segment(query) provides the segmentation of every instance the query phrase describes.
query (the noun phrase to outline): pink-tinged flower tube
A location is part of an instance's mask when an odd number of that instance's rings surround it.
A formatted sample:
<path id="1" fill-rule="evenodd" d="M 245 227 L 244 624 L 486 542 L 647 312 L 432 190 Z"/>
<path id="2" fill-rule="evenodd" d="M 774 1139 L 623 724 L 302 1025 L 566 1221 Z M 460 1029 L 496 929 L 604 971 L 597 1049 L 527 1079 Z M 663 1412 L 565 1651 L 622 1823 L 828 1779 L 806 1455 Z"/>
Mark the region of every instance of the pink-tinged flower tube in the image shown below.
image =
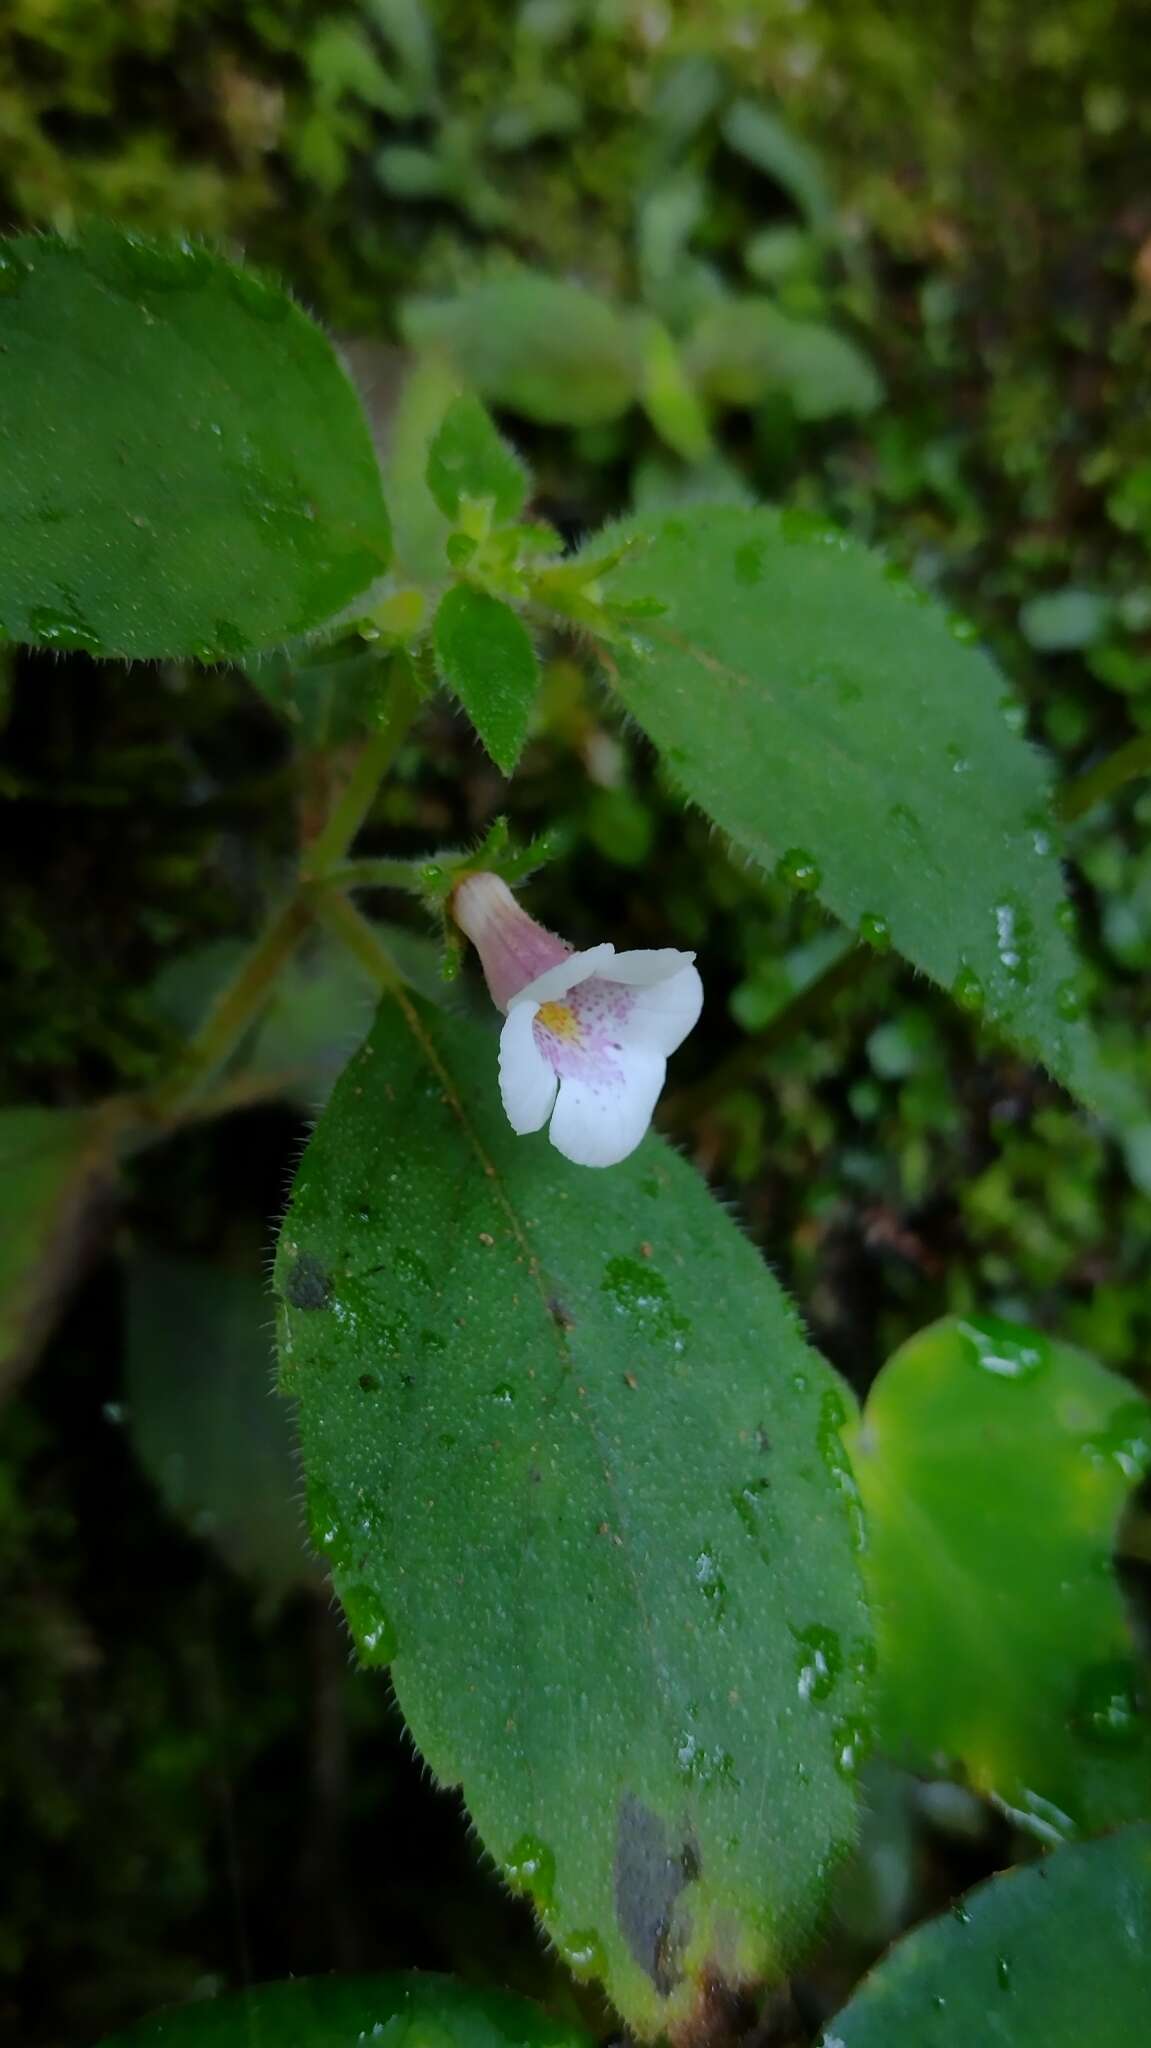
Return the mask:
<path id="1" fill-rule="evenodd" d="M 610 942 L 577 952 L 543 928 L 520 907 L 507 885 L 492 873 L 468 874 L 455 889 L 452 907 L 457 922 L 476 947 L 493 1001 L 507 1014 L 500 1041 L 499 1074 L 502 1102 L 514 1132 L 521 1135 L 538 1131 L 550 1120 L 550 1142 L 573 1163 L 603 1168 L 619 1163 L 633 1151 L 645 1134 L 665 1078 L 666 1060 L 697 1022 L 704 997 L 693 954 L 669 949 L 617 952 Z"/>

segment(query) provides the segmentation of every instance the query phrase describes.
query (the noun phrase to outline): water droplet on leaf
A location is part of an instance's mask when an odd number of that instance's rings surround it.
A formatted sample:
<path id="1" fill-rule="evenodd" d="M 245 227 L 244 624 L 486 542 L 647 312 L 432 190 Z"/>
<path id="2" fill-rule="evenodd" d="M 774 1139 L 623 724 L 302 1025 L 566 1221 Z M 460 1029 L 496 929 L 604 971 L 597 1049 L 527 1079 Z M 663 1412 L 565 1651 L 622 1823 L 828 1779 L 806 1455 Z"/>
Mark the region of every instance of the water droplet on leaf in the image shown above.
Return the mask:
<path id="1" fill-rule="evenodd" d="M 371 1587 L 361 1581 L 339 1588 L 341 1604 L 353 1634 L 362 1663 L 373 1668 L 381 1668 L 391 1663 L 398 1647 L 394 1627 Z"/>
<path id="2" fill-rule="evenodd" d="M 834 1690 L 842 1665 L 842 1653 L 839 1639 L 834 1631 L 817 1624 L 802 1630 L 793 1631 L 800 1650 L 797 1689 L 802 1701 L 823 1701 Z"/>
<path id="3" fill-rule="evenodd" d="M 519 1837 L 509 1854 L 504 1866 L 509 1883 L 516 1889 L 530 1894 L 537 1906 L 546 1910 L 551 1904 L 554 1896 L 555 1860 L 552 1850 L 534 1834 L 526 1833 Z"/>
<path id="4" fill-rule="evenodd" d="M 777 860 L 775 870 L 777 878 L 788 886 L 802 893 L 812 893 L 818 889 L 822 880 L 822 873 L 813 856 L 806 849 L 793 847 L 786 850 Z"/>
<path id="5" fill-rule="evenodd" d="M 1040 1333 L 1020 1328 L 993 1317 L 981 1317 L 962 1321 L 958 1325 L 959 1333 L 967 1345 L 973 1360 L 981 1369 L 999 1378 L 1018 1381 L 1035 1377 L 1047 1364 L 1049 1356 L 1047 1340 Z"/>
<path id="6" fill-rule="evenodd" d="M 983 983 L 973 968 L 964 963 L 959 970 L 952 985 L 952 996 L 959 1007 L 970 1014 L 977 1015 L 984 1009 L 986 997 Z"/>
<path id="7" fill-rule="evenodd" d="M 560 1958 L 576 1977 L 602 1979 L 606 1974 L 606 1965 L 602 1947 L 598 1934 L 593 1929 L 576 1931 L 562 1938 L 557 1945 Z"/>
<path id="8" fill-rule="evenodd" d="M 876 952 L 888 952 L 892 944 L 892 935 L 891 928 L 886 918 L 877 913 L 865 912 L 859 917 L 858 934 L 861 942 L 869 946 Z"/>
<path id="9" fill-rule="evenodd" d="M 1084 1674 L 1078 1689 L 1072 1719 L 1074 1730 L 1094 1747 L 1106 1749 L 1128 1749 L 1137 1746 L 1147 1733 L 1147 1723 L 1140 1711 L 1135 1668 L 1129 1659 L 1117 1659 L 1091 1666 Z"/>

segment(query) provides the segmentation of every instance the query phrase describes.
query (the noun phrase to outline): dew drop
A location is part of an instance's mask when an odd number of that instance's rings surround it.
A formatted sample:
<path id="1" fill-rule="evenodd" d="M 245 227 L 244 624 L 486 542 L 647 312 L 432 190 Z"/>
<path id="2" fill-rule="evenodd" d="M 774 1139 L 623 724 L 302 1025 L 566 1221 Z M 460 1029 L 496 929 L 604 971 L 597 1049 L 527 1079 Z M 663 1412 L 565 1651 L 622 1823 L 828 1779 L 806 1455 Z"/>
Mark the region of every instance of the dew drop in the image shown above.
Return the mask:
<path id="1" fill-rule="evenodd" d="M 617 1314 L 625 1318 L 638 1334 L 672 1339 L 672 1349 L 683 1350 L 683 1337 L 691 1330 L 690 1321 L 675 1310 L 667 1282 L 651 1264 L 626 1257 L 618 1257 L 607 1261 L 600 1289 L 609 1297 Z"/>
<path id="2" fill-rule="evenodd" d="M 972 620 L 956 612 L 949 615 L 947 623 L 953 638 L 962 644 L 971 644 L 979 638 L 979 628 Z"/>
<path id="3" fill-rule="evenodd" d="M 1138 1483 L 1151 1469 L 1151 1406 L 1143 1399 L 1122 1402 L 1113 1414 L 1104 1430 L 1084 1440 L 1083 1451 L 1096 1463 L 1113 1463 L 1129 1482 Z"/>
<path id="4" fill-rule="evenodd" d="M 833 1763 L 838 1774 L 849 1779 L 856 1777 L 869 1751 L 871 1742 L 870 1730 L 859 1720 L 846 1720 L 836 1724 L 832 1732 Z"/>
<path id="5" fill-rule="evenodd" d="M 833 1630 L 817 1624 L 800 1631 L 793 1631 L 800 1651 L 797 1672 L 797 1690 L 801 1701 L 823 1701 L 834 1690 L 842 1665 L 842 1654 L 839 1638 Z"/>
<path id="6" fill-rule="evenodd" d="M 1129 1659 L 1117 1659 L 1091 1666 L 1084 1674 L 1078 1689 L 1071 1723 L 1076 1733 L 1092 1746 L 1103 1749 L 1129 1749 L 1139 1745 L 1146 1732 L 1146 1723 L 1140 1712 L 1135 1668 Z"/>
<path id="7" fill-rule="evenodd" d="M 1066 1022 L 1074 1022 L 1083 1015 L 1083 999 L 1077 982 L 1071 977 L 1058 984 L 1055 993 L 1055 1004 L 1058 1016 Z"/>
<path id="8" fill-rule="evenodd" d="M 1009 1957 L 1001 1955 L 996 1958 L 995 1969 L 997 1986 L 1003 1993 L 1011 1990 L 1012 1967 Z"/>
<path id="9" fill-rule="evenodd" d="M 731 1503 L 746 1533 L 758 1542 L 762 1543 L 764 1528 L 769 1518 L 768 1495 L 770 1483 L 763 1478 L 754 1480 L 731 1494 Z M 761 1554 L 766 1558 L 766 1551 L 761 1550 Z"/>
<path id="10" fill-rule="evenodd" d="M 999 708 L 1009 732 L 1020 736 L 1025 730 L 1027 719 L 1027 711 L 1025 705 L 1009 693 L 999 699 Z"/>
<path id="11" fill-rule="evenodd" d="M 1046 1339 L 1037 1332 L 1022 1329 L 992 1316 L 960 1321 L 957 1328 L 975 1364 L 982 1370 L 1002 1379 L 1020 1381 L 1035 1377 L 1048 1364 L 1049 1348 Z"/>
<path id="12" fill-rule="evenodd" d="M 339 1588 L 340 1600 L 354 1637 L 361 1663 L 372 1668 L 381 1668 L 391 1663 L 398 1647 L 394 1627 L 371 1587 L 361 1580 Z"/>
<path id="13" fill-rule="evenodd" d="M 1077 936 L 1078 921 L 1073 904 L 1064 898 L 1059 904 L 1056 910 L 1055 917 L 1057 925 L 1064 934 L 1073 937 Z"/>
<path id="14" fill-rule="evenodd" d="M 986 997 L 983 983 L 974 969 L 965 963 L 960 968 L 952 984 L 952 996 L 959 1007 L 969 1014 L 977 1015 L 984 1009 Z"/>
<path id="15" fill-rule="evenodd" d="M 995 941 L 997 954 L 1001 965 L 1012 981 L 1026 987 L 1031 980 L 1031 966 L 1034 950 L 1034 937 L 1032 923 L 1028 914 L 1020 904 L 1008 898 L 994 906 Z"/>
<path id="16" fill-rule="evenodd" d="M 695 1556 L 693 1567 L 693 1575 L 696 1583 L 705 1598 L 710 1604 L 717 1619 L 722 1615 L 726 1604 L 727 1588 L 717 1560 L 712 1550 L 704 1549 Z"/>
<path id="17" fill-rule="evenodd" d="M 606 1965 L 600 1938 L 594 1929 L 575 1931 L 562 1938 L 557 1944 L 560 1957 L 573 1975 L 582 1978 L 603 1978 L 606 1974 Z"/>
<path id="18" fill-rule="evenodd" d="M 14 296 L 21 290 L 31 267 L 11 247 L 0 249 L 0 297 Z"/>
<path id="19" fill-rule="evenodd" d="M 98 654 L 103 651 L 101 640 L 74 605 L 66 607 L 33 606 L 27 613 L 27 636 L 39 644 L 64 651 L 77 651 Z"/>
<path id="20" fill-rule="evenodd" d="M 432 1290 L 434 1284 L 433 1274 L 425 1258 L 416 1250 L 406 1247 L 399 1247 L 393 1255 L 393 1269 L 397 1277 L 407 1282 Z"/>
<path id="21" fill-rule="evenodd" d="M 519 1837 L 507 1857 L 504 1867 L 509 1882 L 515 1889 L 529 1894 L 540 1909 L 546 1910 L 553 1902 L 555 1878 L 555 1860 L 552 1850 L 535 1834 L 525 1833 Z"/>
<path id="22" fill-rule="evenodd" d="M 497 1406 L 512 1407 L 516 1398 L 514 1389 L 510 1383 L 502 1382 L 495 1386 L 491 1391 L 490 1397 Z"/>
<path id="23" fill-rule="evenodd" d="M 813 856 L 806 849 L 793 847 L 784 851 L 776 862 L 775 871 L 777 878 L 788 886 L 802 893 L 810 894 L 818 889 L 822 880 L 822 873 Z"/>
<path id="24" fill-rule="evenodd" d="M 311 1481 L 308 1486 L 307 1507 L 309 1526 L 313 1543 L 335 1571 L 345 1571 L 352 1565 L 355 1553 L 354 1543 L 343 1522 L 335 1495 L 324 1481 Z"/>
<path id="25" fill-rule="evenodd" d="M 861 915 L 858 925 L 858 935 L 861 942 L 871 947 L 874 951 L 882 953 L 889 951 L 892 944 L 892 932 L 888 920 L 879 913 L 866 912 Z"/>

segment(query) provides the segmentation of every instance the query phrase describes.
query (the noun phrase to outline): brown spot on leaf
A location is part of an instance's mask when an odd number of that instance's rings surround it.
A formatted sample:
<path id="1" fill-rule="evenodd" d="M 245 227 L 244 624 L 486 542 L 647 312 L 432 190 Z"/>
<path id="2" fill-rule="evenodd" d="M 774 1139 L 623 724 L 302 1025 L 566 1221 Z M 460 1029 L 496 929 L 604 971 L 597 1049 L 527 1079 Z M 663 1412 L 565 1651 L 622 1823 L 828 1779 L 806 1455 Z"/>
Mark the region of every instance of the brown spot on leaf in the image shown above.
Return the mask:
<path id="1" fill-rule="evenodd" d="M 320 1260 L 313 1253 L 301 1252 L 296 1258 L 287 1274 L 284 1291 L 290 1305 L 301 1310 L 317 1310 L 329 1306 L 332 1291 L 330 1277 Z"/>
<path id="2" fill-rule="evenodd" d="M 699 1871 L 698 1851 L 692 1839 L 674 1835 L 662 1818 L 629 1792 L 624 1794 L 618 1807 L 614 1883 L 616 1918 L 633 1958 L 649 1977 L 661 1996 L 669 1996 L 683 1976 L 682 1959 L 690 1934 L 690 1924 L 681 1895 Z"/>

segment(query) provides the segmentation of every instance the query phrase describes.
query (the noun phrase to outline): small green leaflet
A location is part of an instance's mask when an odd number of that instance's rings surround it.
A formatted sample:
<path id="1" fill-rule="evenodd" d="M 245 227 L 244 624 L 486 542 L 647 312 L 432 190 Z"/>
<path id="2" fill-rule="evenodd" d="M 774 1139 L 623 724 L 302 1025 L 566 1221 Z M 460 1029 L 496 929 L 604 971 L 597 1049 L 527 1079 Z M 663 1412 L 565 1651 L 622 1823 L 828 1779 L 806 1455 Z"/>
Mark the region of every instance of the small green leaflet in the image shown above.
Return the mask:
<path id="1" fill-rule="evenodd" d="M 473 586 L 457 583 L 442 598 L 434 623 L 434 641 L 437 663 L 444 680 L 461 701 L 491 757 L 505 775 L 512 774 L 526 737 L 539 683 L 539 669 L 532 642 L 519 616 L 500 600 Z"/>
<path id="2" fill-rule="evenodd" d="M 588 545 L 592 560 L 624 546 L 623 559 L 601 579 L 608 603 L 653 602 L 661 610 L 602 650 L 604 666 L 622 701 L 658 746 L 675 781 L 745 852 L 786 876 L 803 868 L 829 909 L 855 932 L 882 918 L 901 952 L 973 1011 L 981 1011 L 1095 1109 L 1116 1121 L 1137 1121 L 1147 1113 L 1124 1078 L 1105 1071 L 1093 1033 L 1078 1016 L 1079 996 L 1046 772 L 1038 754 L 1007 724 L 1001 678 L 988 657 L 931 602 L 859 544 L 803 514 L 712 505 L 681 516 L 624 522 Z"/>
<path id="3" fill-rule="evenodd" d="M 522 509 L 528 493 L 528 477 L 523 465 L 499 433 L 482 403 L 470 395 L 452 401 L 428 449 L 426 482 L 439 509 L 448 519 L 456 519 L 463 499 L 488 500 L 498 522 L 514 521 Z"/>
<path id="4" fill-rule="evenodd" d="M 647 2037 L 700 2014 L 715 1983 L 777 1977 L 816 1926 L 836 1863 L 854 1833 L 856 1768 L 866 1745 L 871 1639 L 857 1574 L 858 1506 L 839 1431 L 845 1410 L 834 1374 L 808 1347 L 769 1270 L 686 1164 L 653 1137 L 625 1165 L 599 1175 L 568 1165 L 542 1138 L 516 1139 L 498 1102 L 495 1035 L 404 1000 L 385 1003 L 370 1038 L 341 1078 L 302 1162 L 277 1256 L 282 1388 L 297 1398 L 312 1524 L 365 1661 L 390 1665 L 398 1699 L 425 1759 L 444 1783 L 460 1783 L 482 1839 L 514 1884 L 530 1894 L 561 1955 L 577 1974 L 603 1979 L 627 2021 Z"/>
<path id="5" fill-rule="evenodd" d="M 954 1903 L 951 1912 L 920 1927 L 896 1943 L 826 2028 L 819 2048 L 1005 2048 L 1119 2048 L 1145 2040 L 1151 1999 L 1151 1828 L 1140 1825 L 1095 1842 L 1059 1849 L 1036 1864 L 1001 1874 Z"/>
<path id="6" fill-rule="evenodd" d="M 75 241 L 32 236 L 0 244 L 0 470 L 0 629 L 12 639 L 106 656 L 235 659 L 328 621 L 368 588 L 389 563 L 390 531 L 371 439 L 355 393 L 324 335 L 280 288 L 190 242 L 152 239 L 99 226 Z"/>
<path id="7" fill-rule="evenodd" d="M 1118 1520 L 1129 1493 L 1151 1466 L 1151 1405 L 1088 1356 L 1026 1328 L 991 1318 L 947 1319 L 916 1335 L 887 1362 L 871 1389 L 851 1446 L 871 1536 L 864 1565 L 877 1616 L 881 1741 L 897 1760 L 925 1770 L 945 1760 L 1047 1842 L 1126 1819 L 1151 1817 L 1151 1722 L 1139 1702 L 1148 1674 L 1140 1669 L 1110 1557 Z"/>

